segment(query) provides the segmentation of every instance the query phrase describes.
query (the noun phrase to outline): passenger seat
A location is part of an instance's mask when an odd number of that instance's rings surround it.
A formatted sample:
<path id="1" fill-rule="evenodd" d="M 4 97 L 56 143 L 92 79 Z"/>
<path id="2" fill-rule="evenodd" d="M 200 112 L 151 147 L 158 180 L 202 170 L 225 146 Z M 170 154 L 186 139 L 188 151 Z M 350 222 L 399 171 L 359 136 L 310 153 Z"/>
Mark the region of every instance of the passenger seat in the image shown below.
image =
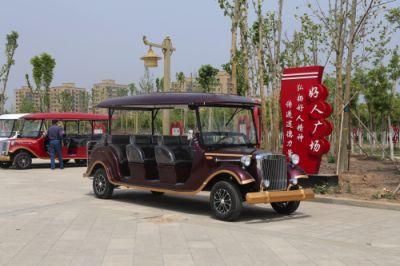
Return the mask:
<path id="1" fill-rule="evenodd" d="M 135 136 L 130 136 L 130 144 L 126 146 L 126 150 L 128 161 L 128 162 L 143 163 L 155 161 L 155 158 L 154 145 L 152 142 L 152 136 L 148 135 L 133 135 Z"/>
<path id="2" fill-rule="evenodd" d="M 130 136 L 128 135 L 108 135 L 107 138 L 107 145 L 113 148 L 115 151 L 117 155 L 119 162 L 122 164 L 127 162 L 126 151 L 126 147 L 129 143 Z"/>
<path id="3" fill-rule="evenodd" d="M 157 164 L 156 165 L 154 146 L 155 148 L 155 144 L 153 140 L 154 136 L 148 135 L 135 135 L 130 137 L 130 144 L 126 146 L 126 151 L 130 172 L 130 176 L 134 178 L 143 179 L 158 179 Z"/>
<path id="4" fill-rule="evenodd" d="M 161 182 L 170 183 L 184 183 L 190 175 L 191 168 L 192 164 L 192 153 L 186 138 L 178 136 L 161 136 L 159 139 L 159 145 L 155 147 L 155 156 L 158 167 L 158 170 Z"/>

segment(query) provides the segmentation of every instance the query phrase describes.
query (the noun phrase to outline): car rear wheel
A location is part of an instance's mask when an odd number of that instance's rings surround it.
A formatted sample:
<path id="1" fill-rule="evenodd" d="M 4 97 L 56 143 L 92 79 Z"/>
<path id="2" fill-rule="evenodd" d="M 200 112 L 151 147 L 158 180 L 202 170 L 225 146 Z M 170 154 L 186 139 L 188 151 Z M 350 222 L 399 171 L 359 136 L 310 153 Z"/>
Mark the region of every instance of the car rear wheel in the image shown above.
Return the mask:
<path id="1" fill-rule="evenodd" d="M 291 201 L 289 202 L 279 202 L 271 203 L 272 208 L 278 213 L 281 214 L 285 214 L 287 215 L 292 213 L 296 211 L 298 208 L 300 204 L 300 201 Z"/>
<path id="2" fill-rule="evenodd" d="M 31 167 L 32 161 L 31 155 L 29 153 L 22 151 L 23 152 L 19 152 L 14 158 L 14 163 L 18 170 L 19 169 L 28 169 Z"/>
<path id="3" fill-rule="evenodd" d="M 240 191 L 238 187 L 234 183 L 225 181 L 220 181 L 215 183 L 211 190 L 210 197 L 210 204 L 213 215 L 215 218 L 226 221 L 232 221 L 237 219 L 240 215 L 242 208 L 242 196 Z"/>
<path id="4" fill-rule="evenodd" d="M 105 171 L 103 168 L 98 168 L 95 172 L 93 179 L 93 190 L 97 198 L 108 199 L 112 197 L 113 192 L 114 188 L 114 185 L 109 182 Z"/>

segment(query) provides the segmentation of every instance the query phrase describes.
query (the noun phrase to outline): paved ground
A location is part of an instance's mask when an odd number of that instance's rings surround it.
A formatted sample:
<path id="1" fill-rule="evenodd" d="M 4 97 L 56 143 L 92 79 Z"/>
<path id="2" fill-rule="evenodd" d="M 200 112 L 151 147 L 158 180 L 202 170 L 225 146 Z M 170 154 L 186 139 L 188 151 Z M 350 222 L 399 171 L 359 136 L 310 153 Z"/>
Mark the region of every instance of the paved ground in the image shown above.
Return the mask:
<path id="1" fill-rule="evenodd" d="M 52 171 L 42 167 L 26 171 L 0 169 L 0 265 L 187 265 L 356 265 L 400 265 L 400 212 L 394 211 L 307 202 L 303 204 L 294 216 L 282 216 L 275 214 L 269 206 L 246 206 L 241 221 L 233 223 L 216 221 L 210 217 L 207 196 L 187 197 L 169 196 L 153 197 L 150 193 L 119 189 L 112 200 L 97 200 L 92 193 L 90 180 L 82 178 L 83 168 L 78 167 Z"/>

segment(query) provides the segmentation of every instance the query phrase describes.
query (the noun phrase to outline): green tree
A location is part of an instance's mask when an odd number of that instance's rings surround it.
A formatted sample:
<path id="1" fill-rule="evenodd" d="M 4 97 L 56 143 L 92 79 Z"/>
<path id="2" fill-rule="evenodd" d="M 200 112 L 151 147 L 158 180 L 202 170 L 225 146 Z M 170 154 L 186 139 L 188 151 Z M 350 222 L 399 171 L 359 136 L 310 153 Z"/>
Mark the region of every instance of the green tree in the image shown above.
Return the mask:
<path id="1" fill-rule="evenodd" d="M 64 89 L 58 96 L 58 100 L 61 108 L 60 108 L 62 112 L 71 112 L 72 109 L 73 111 L 74 97 L 69 91 L 65 91 Z"/>
<path id="2" fill-rule="evenodd" d="M 144 74 L 140 80 L 139 82 L 139 86 L 142 92 L 147 93 L 149 93 L 154 92 L 154 88 L 155 88 L 154 84 L 154 80 L 151 78 L 150 73 L 148 68 L 146 66 Z"/>
<path id="3" fill-rule="evenodd" d="M 202 65 L 199 70 L 198 72 L 198 76 L 196 79 L 200 86 L 203 92 L 209 93 L 213 92 L 212 91 L 218 83 L 218 81 L 216 77 L 218 73 L 218 69 L 215 68 L 208 64 L 206 65 Z M 209 108 L 208 119 L 208 130 L 212 130 L 212 108 Z"/>
<path id="4" fill-rule="evenodd" d="M 349 139 L 349 127 L 350 113 L 343 111 L 351 98 L 352 83 L 351 80 L 353 72 L 361 63 L 370 59 L 372 54 L 376 52 L 381 52 L 383 47 L 388 43 L 390 36 L 387 25 L 383 24 L 380 14 L 385 11 L 385 3 L 381 0 L 369 0 L 365 1 L 351 0 L 336 0 L 329 2 L 327 10 L 323 10 L 318 0 L 314 6 L 310 2 L 308 6 L 313 10 L 313 14 L 319 21 L 317 23 L 323 25 L 323 29 L 327 36 L 328 53 L 332 53 L 336 76 L 334 114 L 335 129 L 334 136 L 333 147 L 337 156 L 337 172 L 341 173 L 347 168 L 348 158 L 348 153 L 346 149 Z M 366 49 L 355 49 L 360 45 Z"/>
<path id="5" fill-rule="evenodd" d="M 135 83 L 130 83 L 128 86 L 129 95 L 136 95 L 138 93 L 138 89 Z"/>
<path id="6" fill-rule="evenodd" d="M 277 11 L 263 13 L 262 6 L 263 0 L 258 0 L 255 8 L 257 16 L 257 20 L 253 24 L 251 30 L 253 44 L 257 49 L 258 88 L 259 86 L 263 109 L 268 107 L 269 120 L 271 139 L 268 143 L 269 147 L 266 146 L 267 135 L 265 136 L 264 141 L 265 146 L 273 151 L 277 152 L 280 148 L 279 144 L 280 124 L 280 119 L 279 98 L 281 82 L 281 76 L 283 64 L 282 45 L 282 26 L 283 0 L 278 0 L 278 7 Z M 267 124 L 265 120 L 263 128 L 267 131 Z M 268 106 L 266 96 L 269 95 Z M 267 113 L 264 109 L 263 114 L 266 115 Z M 265 87 L 267 91 L 265 94 Z"/>
<path id="7" fill-rule="evenodd" d="M 35 85 L 35 89 L 31 84 L 30 79 L 28 74 L 25 75 L 27 85 L 30 89 L 32 93 L 38 95 L 40 100 L 39 106 L 37 108 L 40 112 L 44 112 L 49 111 L 50 107 L 49 95 L 49 91 L 50 85 L 53 79 L 54 74 L 54 70 L 56 63 L 54 58 L 50 55 L 46 53 L 42 53 L 42 54 L 38 56 L 34 56 L 30 61 L 33 68 L 32 70 L 32 74 Z"/>
<path id="8" fill-rule="evenodd" d="M 84 91 L 79 92 L 79 111 L 84 112 L 88 112 L 89 110 L 89 104 L 90 94 L 86 90 Z"/>
<path id="9" fill-rule="evenodd" d="M 129 88 L 118 88 L 117 92 L 117 96 L 120 97 L 128 96 L 129 90 Z"/>
<path id="10" fill-rule="evenodd" d="M 6 61 L 0 70 L 0 81 L 1 85 L 0 98 L 0 114 L 4 113 L 4 107 L 6 100 L 6 91 L 8 80 L 9 75 L 11 67 L 15 64 L 15 62 L 14 58 L 15 52 L 18 46 L 18 42 L 17 41 L 19 36 L 17 32 L 15 31 L 10 32 L 12 33 L 7 34 L 6 39 L 7 39 L 5 49 L 5 53 Z"/>
<path id="11" fill-rule="evenodd" d="M 389 63 L 388 68 L 389 77 L 392 83 L 392 89 L 391 93 L 392 95 L 390 104 L 391 106 L 391 114 L 388 115 L 389 138 L 390 139 L 392 139 L 393 133 L 394 135 L 391 118 L 396 117 L 395 114 L 395 109 L 396 95 L 397 97 L 396 90 L 397 84 L 400 77 L 400 58 L 398 52 L 399 48 L 397 45 L 395 49 L 393 49 L 392 56 Z M 393 143 L 394 142 L 390 141 L 390 157 L 393 161 L 394 159 L 394 148 Z"/>
<path id="12" fill-rule="evenodd" d="M 185 76 L 183 72 L 182 71 L 177 73 L 176 74 L 176 80 L 178 84 L 179 90 L 180 91 L 184 91 Z"/>
<path id="13" fill-rule="evenodd" d="M 201 66 L 198 72 L 198 76 L 196 79 L 200 86 L 203 92 L 211 93 L 212 91 L 218 83 L 218 81 L 216 77 L 218 73 L 219 69 L 215 68 L 208 64 Z"/>
<path id="14" fill-rule="evenodd" d="M 21 103 L 19 112 L 22 113 L 32 113 L 37 111 L 36 107 L 34 103 L 31 98 L 25 97 L 24 97 Z"/>
<path id="15" fill-rule="evenodd" d="M 164 78 L 162 77 L 160 78 L 156 78 L 155 83 L 157 93 L 158 92 L 162 92 L 164 87 Z"/>
<path id="16" fill-rule="evenodd" d="M 249 94 L 249 81 L 245 78 L 248 73 L 246 74 L 246 63 L 244 59 L 244 55 L 242 51 L 243 50 L 238 50 L 236 55 L 237 73 L 236 72 L 237 82 L 237 94 L 243 96 L 247 95 L 248 92 Z M 232 66 L 230 62 L 221 65 L 222 69 L 232 76 Z"/>
<path id="17" fill-rule="evenodd" d="M 236 77 L 237 72 L 236 68 L 237 68 L 236 56 L 237 50 L 237 32 L 239 24 L 241 18 L 243 5 L 247 5 L 246 0 L 218 0 L 220 8 L 224 11 L 224 15 L 230 17 L 231 21 L 231 52 L 230 50 L 231 57 L 230 59 L 232 71 L 232 94 L 237 94 L 237 75 Z"/>

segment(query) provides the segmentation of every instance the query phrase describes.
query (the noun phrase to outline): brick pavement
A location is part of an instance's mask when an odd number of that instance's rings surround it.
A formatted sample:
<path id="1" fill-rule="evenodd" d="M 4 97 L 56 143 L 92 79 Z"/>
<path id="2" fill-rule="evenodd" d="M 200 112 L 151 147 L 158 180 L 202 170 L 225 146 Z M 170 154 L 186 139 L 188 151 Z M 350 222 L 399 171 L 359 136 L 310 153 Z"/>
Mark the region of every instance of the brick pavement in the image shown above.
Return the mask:
<path id="1" fill-rule="evenodd" d="M 400 265 L 400 212 L 393 211 L 309 202 L 303 203 L 296 215 L 286 216 L 277 215 L 268 205 L 246 206 L 240 221 L 232 223 L 221 222 L 211 218 L 206 193 L 193 197 L 184 197 L 168 195 L 156 197 L 147 192 L 119 189 L 112 200 L 101 200 L 93 197 L 90 180 L 82 178 L 83 168 L 77 167 L 51 171 L 44 166 L 25 171 L 0 169 L 0 265 L 300 265 Z"/>

